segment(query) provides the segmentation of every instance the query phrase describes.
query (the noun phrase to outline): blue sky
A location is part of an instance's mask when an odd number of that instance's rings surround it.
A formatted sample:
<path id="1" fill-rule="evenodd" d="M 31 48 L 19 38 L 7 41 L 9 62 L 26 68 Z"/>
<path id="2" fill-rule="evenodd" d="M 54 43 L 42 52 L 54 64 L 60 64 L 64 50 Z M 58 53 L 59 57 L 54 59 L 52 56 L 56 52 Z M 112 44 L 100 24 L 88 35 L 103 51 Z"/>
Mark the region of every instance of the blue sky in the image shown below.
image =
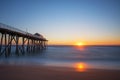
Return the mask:
<path id="1" fill-rule="evenodd" d="M 36 32 L 38 32 L 42 34 L 46 37 L 48 38 L 50 44 L 74 44 L 74 42 L 78 42 L 83 41 L 81 42 L 86 42 L 89 44 L 105 44 L 103 43 L 110 44 L 108 43 L 116 44 L 120 44 L 120 1 L 118 0 L 0 0 L 0 22 L 3 23 L 10 25 L 23 30 L 26 31 L 27 28 L 27 31 L 34 34 Z"/>

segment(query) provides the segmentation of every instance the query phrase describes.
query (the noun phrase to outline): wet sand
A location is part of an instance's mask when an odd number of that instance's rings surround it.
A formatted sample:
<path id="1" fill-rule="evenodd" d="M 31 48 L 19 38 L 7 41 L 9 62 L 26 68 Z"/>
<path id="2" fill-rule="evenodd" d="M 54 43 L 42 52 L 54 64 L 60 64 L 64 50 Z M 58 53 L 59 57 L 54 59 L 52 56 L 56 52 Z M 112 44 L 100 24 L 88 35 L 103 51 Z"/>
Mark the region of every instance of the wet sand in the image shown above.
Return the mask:
<path id="1" fill-rule="evenodd" d="M 97 69 L 88 69 L 84 72 L 79 72 L 77 71 L 73 68 L 58 67 L 42 66 L 33 66 L 29 65 L 25 66 L 11 65 L 0 65 L 0 80 L 120 80 L 120 70 L 105 70 L 101 69 L 103 70 Z"/>

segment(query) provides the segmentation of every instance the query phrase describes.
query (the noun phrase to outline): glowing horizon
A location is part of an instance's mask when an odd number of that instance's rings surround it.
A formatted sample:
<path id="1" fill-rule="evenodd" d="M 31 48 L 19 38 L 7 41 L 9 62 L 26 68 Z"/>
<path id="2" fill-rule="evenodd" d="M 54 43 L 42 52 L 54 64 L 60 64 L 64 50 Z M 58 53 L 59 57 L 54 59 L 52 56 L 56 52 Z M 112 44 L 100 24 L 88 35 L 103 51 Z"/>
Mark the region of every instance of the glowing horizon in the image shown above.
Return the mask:
<path id="1" fill-rule="evenodd" d="M 92 41 L 90 42 L 83 42 L 84 44 L 82 45 L 120 45 L 120 42 L 118 41 L 114 42 L 110 41 Z M 48 41 L 48 45 L 77 45 L 78 42 L 72 41 L 74 42 L 58 42 L 52 41 Z"/>

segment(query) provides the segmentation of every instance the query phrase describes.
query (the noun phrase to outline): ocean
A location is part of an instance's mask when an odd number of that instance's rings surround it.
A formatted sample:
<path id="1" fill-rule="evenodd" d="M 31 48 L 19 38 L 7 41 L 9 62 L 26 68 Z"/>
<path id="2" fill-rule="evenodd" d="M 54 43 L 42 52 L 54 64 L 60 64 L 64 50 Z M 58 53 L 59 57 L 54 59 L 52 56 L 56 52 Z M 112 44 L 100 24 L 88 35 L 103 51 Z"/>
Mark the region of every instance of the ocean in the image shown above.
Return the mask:
<path id="1" fill-rule="evenodd" d="M 81 46 L 48 46 L 47 49 L 41 51 L 36 53 L 28 53 L 22 56 L 13 56 L 11 55 L 10 57 L 6 58 L 3 56 L 0 57 L 0 64 L 11 65 L 43 65 L 48 66 L 65 67 L 75 67 L 76 64 L 84 64 L 85 68 L 90 69 L 111 69 L 120 70 L 120 46 L 83 46 L 85 47 Z M 13 55 L 15 54 L 13 53 L 12 53 Z"/>

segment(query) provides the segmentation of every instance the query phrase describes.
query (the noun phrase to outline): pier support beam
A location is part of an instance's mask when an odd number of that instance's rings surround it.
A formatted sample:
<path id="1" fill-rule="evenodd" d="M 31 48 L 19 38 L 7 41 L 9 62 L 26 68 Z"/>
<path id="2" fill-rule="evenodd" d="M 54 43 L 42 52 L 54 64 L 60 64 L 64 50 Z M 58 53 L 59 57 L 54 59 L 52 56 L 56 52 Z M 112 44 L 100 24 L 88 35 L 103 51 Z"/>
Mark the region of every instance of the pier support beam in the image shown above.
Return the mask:
<path id="1" fill-rule="evenodd" d="M 27 46 L 26 50 L 27 48 L 27 52 L 29 52 L 29 40 L 31 39 L 28 38 Z"/>
<path id="2" fill-rule="evenodd" d="M 3 38 L 3 32 L 1 36 L 0 48 L 0 55 L 2 50 Z"/>
<path id="3" fill-rule="evenodd" d="M 8 46 L 9 44 L 8 51 L 8 56 L 10 56 L 11 52 L 11 45 L 12 41 L 12 37 L 9 33 L 8 38 Z"/>
<path id="4" fill-rule="evenodd" d="M 25 38 L 23 36 L 22 39 L 22 50 L 23 50 L 22 54 L 24 55 L 25 54 L 25 50 L 24 46 L 25 42 Z"/>
<path id="5" fill-rule="evenodd" d="M 16 36 L 16 55 L 20 56 L 19 55 L 19 51 L 18 46 L 19 38 L 20 37 Z"/>
<path id="6" fill-rule="evenodd" d="M 4 39 L 5 43 L 5 57 L 9 56 L 8 55 L 7 46 L 7 34 L 5 32 L 4 37 L 5 35 L 5 41 Z"/>

